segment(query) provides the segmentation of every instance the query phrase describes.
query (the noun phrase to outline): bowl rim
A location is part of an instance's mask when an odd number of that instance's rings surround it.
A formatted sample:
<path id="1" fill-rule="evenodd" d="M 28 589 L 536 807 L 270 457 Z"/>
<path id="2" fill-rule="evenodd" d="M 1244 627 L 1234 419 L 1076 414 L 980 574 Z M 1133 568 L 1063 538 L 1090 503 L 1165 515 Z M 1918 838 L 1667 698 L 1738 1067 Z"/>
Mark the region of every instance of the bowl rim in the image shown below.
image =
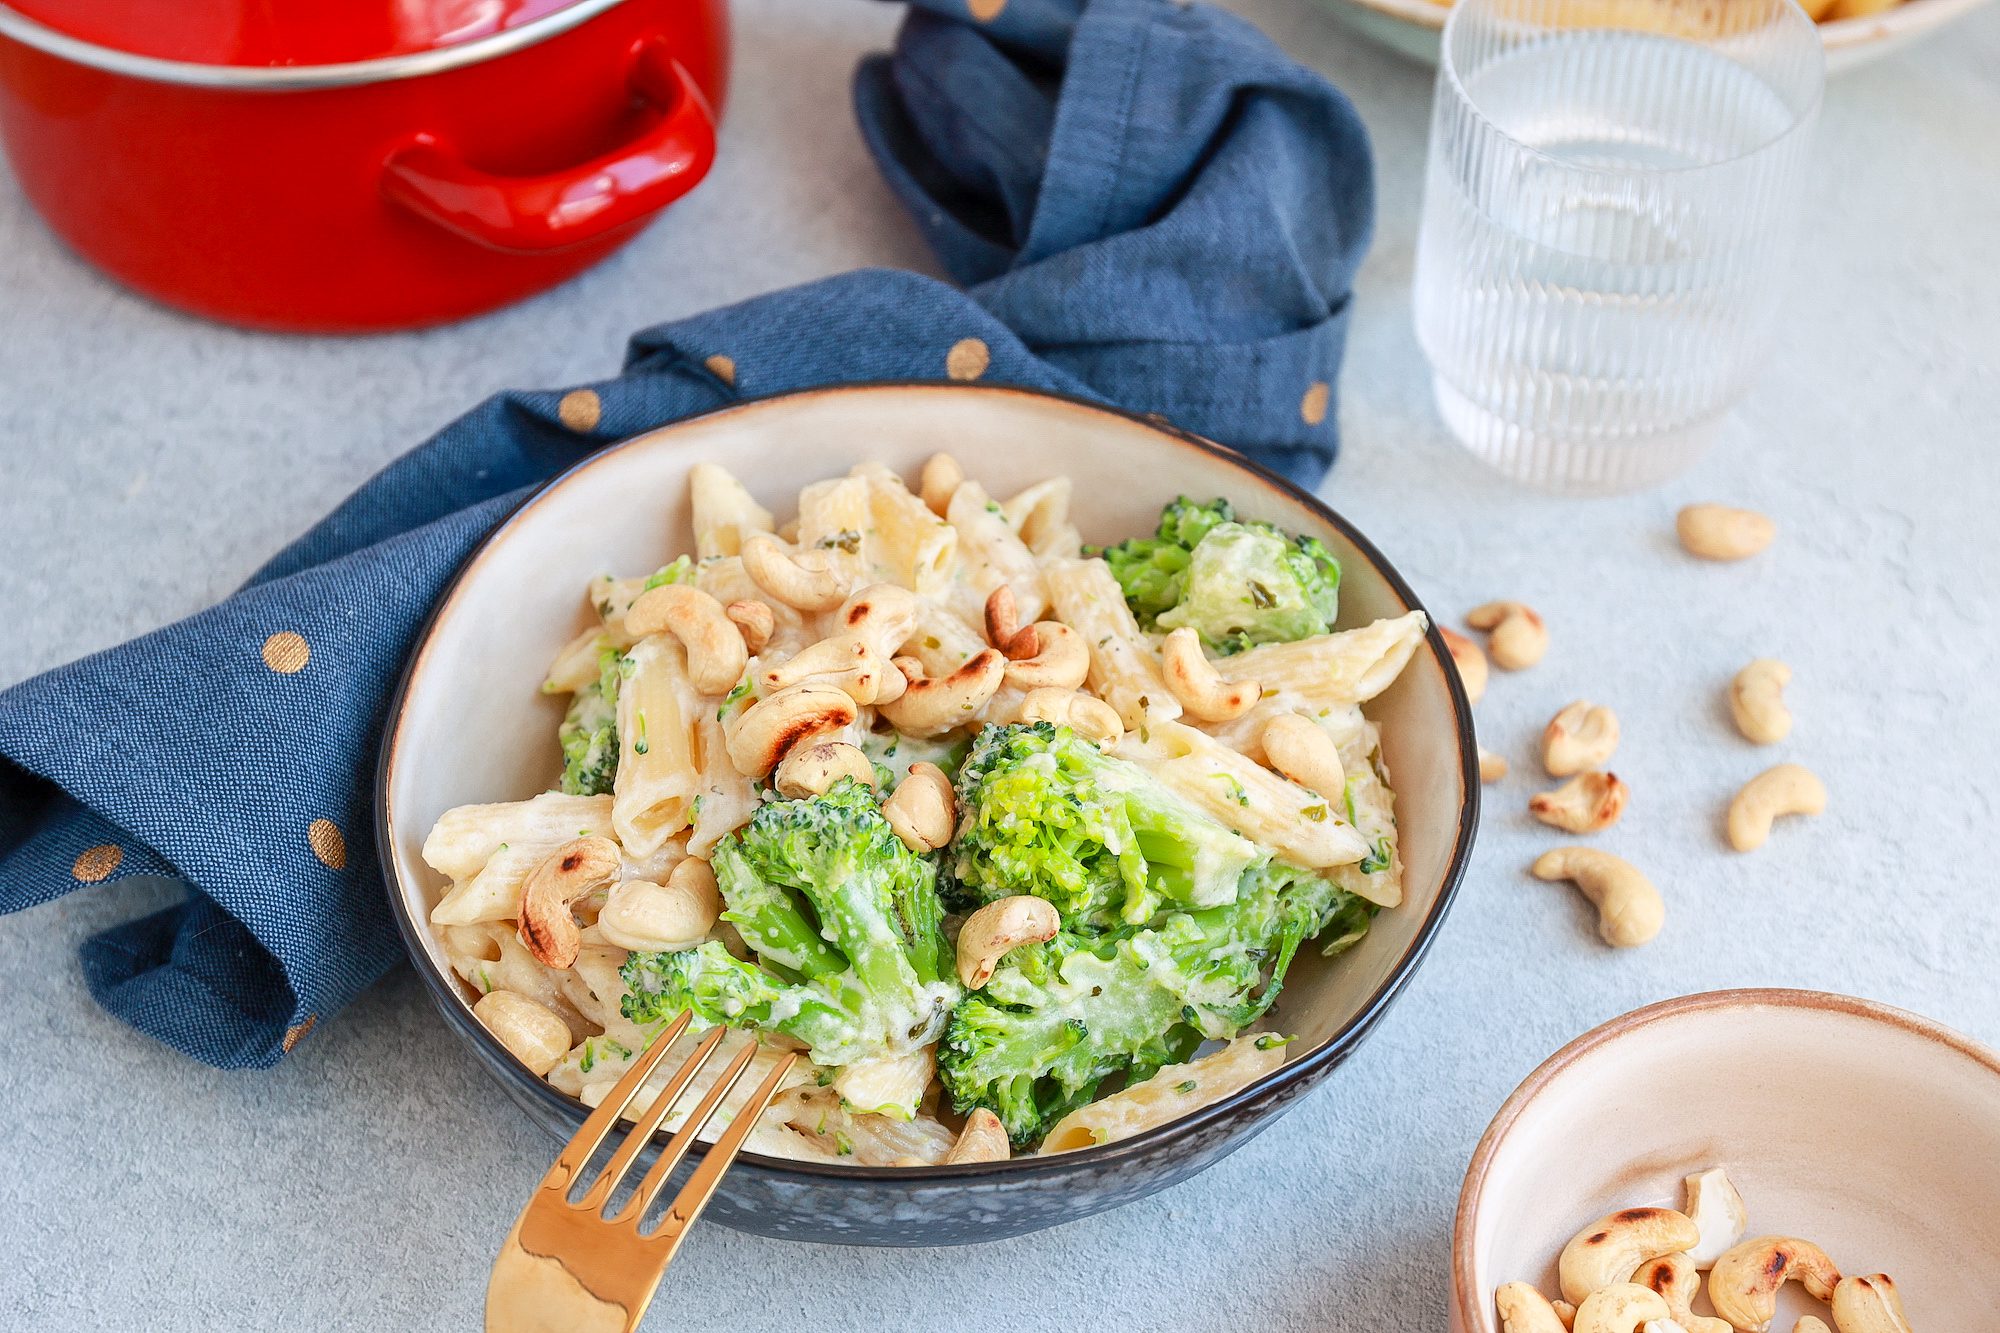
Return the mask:
<path id="1" fill-rule="evenodd" d="M 1891 9 L 1870 15 L 1817 23 L 1825 49 L 1836 51 L 1920 32 L 1948 22 L 1984 4 L 1989 0 L 1905 0 Z M 1336 3 L 1364 9 L 1418 28 L 1441 33 L 1452 6 L 1437 0 L 1332 0 Z"/>
<path id="2" fill-rule="evenodd" d="M 581 1123 L 589 1106 L 532 1074 L 473 1016 L 455 982 L 431 964 L 422 924 L 412 917 L 396 866 L 394 820 L 389 794 L 409 692 L 431 649 L 440 621 L 491 550 L 512 534 L 530 510 L 583 472 L 624 450 L 647 444 L 693 424 L 829 396 L 904 392 L 1027 398 L 1141 427 L 1170 446 L 1197 452 L 1243 472 L 1245 478 L 1295 502 L 1343 535 L 1409 609 L 1426 613 L 1425 641 L 1445 680 L 1458 747 L 1461 789 L 1457 826 L 1435 904 L 1383 981 L 1324 1046 L 1194 1113 L 1127 1138 L 1075 1151 L 996 1162 L 878 1167 L 779 1158 L 744 1150 L 733 1167 L 803 1180 L 873 1181 L 909 1185 L 993 1179 L 1018 1180 L 1088 1167 L 1104 1169 L 1180 1140 L 1339 1064 L 1364 1039 L 1415 974 L 1457 896 L 1476 834 L 1481 791 L 1471 709 L 1438 626 L 1401 575 L 1360 531 L 1316 496 L 1228 447 L 1149 415 L 1061 392 L 1010 385 L 881 379 L 793 390 L 732 401 L 594 449 L 534 489 L 473 546 L 429 609 L 387 704 L 377 759 L 372 807 L 383 883 L 402 943 L 431 998 L 461 1037 L 479 1049 L 486 1072 L 500 1080 L 515 1099 L 532 1098 L 563 1118 Z M 692 1160 L 702 1160 L 708 1145 L 698 1141 L 689 1149 Z"/>
<path id="3" fill-rule="evenodd" d="M 1557 1050 L 1528 1075 L 1500 1107 L 1475 1148 L 1466 1173 L 1454 1219 L 1452 1239 L 1452 1289 L 1454 1312 L 1466 1333 L 1486 1333 L 1494 1327 L 1490 1295 L 1471 1289 L 1474 1225 L 1481 1208 L 1487 1176 L 1502 1144 L 1528 1108 L 1558 1076 L 1595 1051 L 1654 1025 L 1693 1013 L 1771 1007 L 1838 1013 L 1881 1024 L 1933 1041 L 1973 1061 L 2000 1078 L 2000 1052 L 1927 1017 L 1889 1004 L 1836 993 L 1799 988 L 1757 987 L 1716 990 L 1670 998 L 1637 1008 L 1594 1027 Z"/>

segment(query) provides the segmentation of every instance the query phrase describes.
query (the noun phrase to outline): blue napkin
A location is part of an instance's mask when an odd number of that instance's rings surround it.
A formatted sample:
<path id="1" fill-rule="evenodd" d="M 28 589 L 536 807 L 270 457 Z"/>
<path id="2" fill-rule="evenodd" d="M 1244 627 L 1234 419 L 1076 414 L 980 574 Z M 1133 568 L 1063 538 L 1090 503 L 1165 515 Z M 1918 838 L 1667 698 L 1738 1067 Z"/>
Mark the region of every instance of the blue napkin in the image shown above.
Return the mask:
<path id="1" fill-rule="evenodd" d="M 858 271 L 640 333 L 618 378 L 569 391 L 508 392 L 487 401 L 375 477 L 219 607 L 0 692 L 0 911 L 14 911 L 129 875 L 169 876 L 187 886 L 183 902 L 90 939 L 81 955 L 90 990 L 111 1012 L 183 1053 L 225 1068 L 269 1067 L 400 957 L 374 849 L 372 782 L 388 693 L 435 596 L 484 535 L 538 486 L 599 446 L 738 399 L 845 380 L 977 378 L 1081 394 L 1168 417 L 1311 486 L 1331 464 L 1336 444 L 1331 390 L 1342 354 L 1352 278 L 1368 240 L 1374 198 L 1366 135 L 1345 97 L 1236 18 L 1169 0 L 917 0 L 891 55 L 865 61 L 856 78 L 857 115 L 882 170 L 962 289 L 900 271 Z"/>

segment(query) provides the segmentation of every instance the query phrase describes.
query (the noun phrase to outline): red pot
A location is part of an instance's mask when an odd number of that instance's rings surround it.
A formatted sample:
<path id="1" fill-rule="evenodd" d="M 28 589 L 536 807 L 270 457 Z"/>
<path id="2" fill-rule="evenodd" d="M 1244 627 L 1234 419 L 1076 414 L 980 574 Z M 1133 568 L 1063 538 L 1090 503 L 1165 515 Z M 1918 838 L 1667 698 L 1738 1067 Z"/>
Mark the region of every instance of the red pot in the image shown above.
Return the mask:
<path id="1" fill-rule="evenodd" d="M 25 193 L 59 237 L 121 281 L 170 305 L 229 322 L 284 330 L 357 331 L 421 325 L 472 315 L 552 285 L 601 259 L 702 179 L 713 159 L 728 56 L 725 0 L 350 0 L 270 4 L 268 0 L 0 0 L 0 134 Z"/>

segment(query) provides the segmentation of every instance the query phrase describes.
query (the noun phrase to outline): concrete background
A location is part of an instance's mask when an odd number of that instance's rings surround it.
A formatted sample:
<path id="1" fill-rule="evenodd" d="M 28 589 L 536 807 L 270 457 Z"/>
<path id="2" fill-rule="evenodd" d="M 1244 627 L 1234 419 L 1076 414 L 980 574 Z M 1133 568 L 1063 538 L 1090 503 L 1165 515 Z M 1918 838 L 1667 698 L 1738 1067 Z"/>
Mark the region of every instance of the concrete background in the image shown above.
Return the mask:
<path id="1" fill-rule="evenodd" d="M 1829 89 L 1817 192 L 1780 347 L 1731 440 L 1683 481 L 1638 498 L 1576 503 L 1521 492 L 1489 476 L 1448 442 L 1432 410 L 1407 303 L 1430 74 L 1356 42 L 1304 0 L 1236 0 L 1234 5 L 1355 97 L 1382 162 L 1380 235 L 1364 272 L 1343 391 L 1344 457 L 1324 493 L 1377 540 L 1443 618 L 1496 595 L 1527 599 L 1545 612 L 1555 645 L 1542 668 L 1496 681 L 1479 714 L 1486 742 L 1511 756 L 1455 915 L 1407 996 L 1351 1064 L 1289 1117 L 1223 1165 L 1162 1197 L 1038 1236 L 965 1250 L 873 1252 L 779 1244 L 703 1227 L 669 1277 L 653 1327 L 1321 1328 L 1375 1332 L 1442 1327 L 1451 1212 L 1469 1149 L 1507 1091 L 1558 1044 L 1641 1002 L 1723 985 L 1792 983 L 1882 998 L 2000 1042 L 2000 938 L 1990 866 L 2000 634 L 1999 273 L 1990 256 L 2000 209 L 2000 7 Z M 889 36 L 897 11 L 857 0 L 740 0 L 736 91 L 720 164 L 705 186 L 605 267 L 529 304 L 447 330 L 363 340 L 276 339 L 195 323 L 126 295 L 59 249 L 0 170 L 0 676 L 9 682 L 202 608 L 381 465 L 493 389 L 558 385 L 610 373 L 631 329 L 863 263 L 932 267 L 865 155 L 847 111 L 848 71 Z M 84 934 L 143 909 L 142 893 L 112 889 L 0 921 L 0 1323 L 25 1330 L 473 1328 L 491 1254 L 552 1147 L 494 1091 L 401 971 L 268 1074 L 217 1074 L 131 1033 L 88 1001 L 72 951 Z M 1581 901 L 1522 872 L 1549 839 L 1524 813 L 1533 737 L 1556 706 L 1585 694 L 1620 710 L 1633 809 L 1603 843 L 1648 867 L 1671 902 L 1668 932 L 1645 952 L 1615 956 L 1598 944 Z M 1719 699 L 1736 666 L 1761 653 L 1790 660 L 1798 728 L 1783 750 L 1827 779 L 1832 809 L 1747 858 L 1721 848 L 1719 810 L 1738 783 L 1774 759 L 1734 738 Z M 1699 567 L 1672 544 L 1673 510 L 1697 497 L 1752 504 L 1780 519 L 1778 546 L 1748 567 Z"/>

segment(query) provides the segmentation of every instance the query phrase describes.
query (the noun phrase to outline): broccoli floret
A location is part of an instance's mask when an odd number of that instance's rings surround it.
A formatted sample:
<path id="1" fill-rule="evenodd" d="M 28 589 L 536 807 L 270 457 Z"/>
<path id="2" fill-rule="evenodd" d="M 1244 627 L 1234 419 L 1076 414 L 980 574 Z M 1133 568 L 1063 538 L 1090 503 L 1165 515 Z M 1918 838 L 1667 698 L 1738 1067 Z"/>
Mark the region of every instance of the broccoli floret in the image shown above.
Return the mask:
<path id="1" fill-rule="evenodd" d="M 1317 538 L 1293 535 L 1267 522 L 1238 520 L 1226 498 L 1199 506 L 1183 497 L 1166 506 L 1154 537 L 1132 539 L 1101 551 L 1143 628 L 1153 629 L 1195 628 L 1210 649 L 1228 655 L 1260 643 L 1294 640 L 1329 631 L 1338 611 L 1339 563 Z"/>
<path id="2" fill-rule="evenodd" d="M 1234 900 L 1243 871 L 1262 856 L 1255 844 L 1217 823 L 1130 762 L 1110 757 L 1063 726 L 1042 722 L 984 728 L 975 740 L 956 782 L 963 822 L 953 846 L 958 899 L 965 905 L 1028 892 L 1051 901 L 1072 931 L 1091 934 L 1144 925 L 1165 908 L 1206 908 Z"/>
<path id="3" fill-rule="evenodd" d="M 761 957 L 761 965 L 735 959 L 716 942 L 673 954 L 634 953 L 622 970 L 629 990 L 621 1009 L 635 1023 L 657 1023 L 690 1008 L 705 1023 L 729 1023 L 782 1032 L 808 1044 L 815 1061 L 831 1067 L 908 1053 L 935 1040 L 957 995 L 932 862 L 910 851 L 896 836 L 868 788 L 846 779 L 822 797 L 770 802 L 715 849 L 712 860 L 729 919 Z"/>
<path id="4" fill-rule="evenodd" d="M 573 795 L 600 795 L 612 792 L 620 751 L 616 712 L 623 656 L 615 647 L 607 646 L 599 652 L 599 680 L 576 693 L 557 735 L 565 763 L 559 782 L 559 791 Z"/>

